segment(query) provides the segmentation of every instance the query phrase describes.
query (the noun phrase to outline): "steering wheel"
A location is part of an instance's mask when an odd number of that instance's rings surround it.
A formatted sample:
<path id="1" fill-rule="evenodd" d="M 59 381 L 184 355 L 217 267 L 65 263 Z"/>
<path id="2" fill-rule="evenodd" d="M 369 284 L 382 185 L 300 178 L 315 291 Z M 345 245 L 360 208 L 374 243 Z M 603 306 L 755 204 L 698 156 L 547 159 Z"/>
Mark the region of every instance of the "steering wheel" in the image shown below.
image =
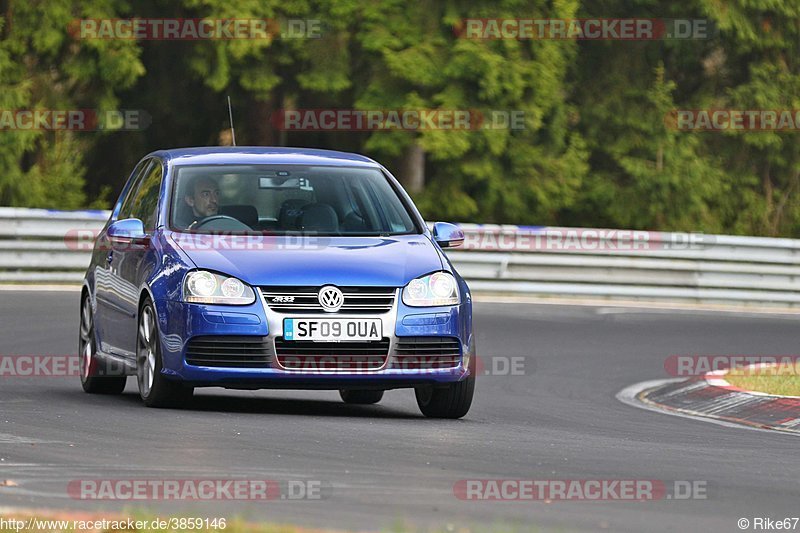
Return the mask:
<path id="1" fill-rule="evenodd" d="M 225 215 L 211 215 L 213 216 L 206 217 L 189 225 L 187 229 L 192 230 L 200 229 L 210 224 L 218 222 L 213 229 L 222 230 L 232 230 L 230 231 L 244 230 L 249 231 L 253 229 L 236 218 Z"/>

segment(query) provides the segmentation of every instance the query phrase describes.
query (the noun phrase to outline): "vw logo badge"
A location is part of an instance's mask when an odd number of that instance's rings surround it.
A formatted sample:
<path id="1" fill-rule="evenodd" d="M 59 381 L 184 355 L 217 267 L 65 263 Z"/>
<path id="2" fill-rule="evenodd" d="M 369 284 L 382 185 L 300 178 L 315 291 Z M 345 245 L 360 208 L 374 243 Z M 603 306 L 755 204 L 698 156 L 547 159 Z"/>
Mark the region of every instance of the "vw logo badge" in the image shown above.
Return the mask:
<path id="1" fill-rule="evenodd" d="M 337 312 L 342 306 L 344 302 L 344 296 L 340 289 L 334 286 L 325 286 L 320 289 L 318 296 L 318 301 L 325 312 Z"/>

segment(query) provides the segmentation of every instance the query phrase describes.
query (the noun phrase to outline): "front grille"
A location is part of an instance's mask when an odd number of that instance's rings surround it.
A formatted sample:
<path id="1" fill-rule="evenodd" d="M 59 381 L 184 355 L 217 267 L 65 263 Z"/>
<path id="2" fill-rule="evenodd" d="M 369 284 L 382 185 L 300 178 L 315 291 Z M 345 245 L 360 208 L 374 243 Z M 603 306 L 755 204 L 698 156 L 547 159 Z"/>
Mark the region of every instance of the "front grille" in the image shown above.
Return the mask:
<path id="1" fill-rule="evenodd" d="M 422 369 L 440 369 L 457 367 L 461 361 L 461 344 L 458 338 L 444 337 L 399 337 L 396 345 L 392 363 L 392 369 L 407 369 L 411 370 Z"/>
<path id="2" fill-rule="evenodd" d="M 253 368 L 264 368 L 270 366 L 272 352 L 268 338 L 259 336 L 202 336 L 190 339 L 186 351 L 186 362 L 191 365 L 213 367 Z"/>
<path id="3" fill-rule="evenodd" d="M 299 370 L 311 372 L 318 371 L 373 371 L 378 370 L 384 366 L 388 357 L 389 345 L 389 339 L 385 338 L 379 341 L 361 342 L 322 342 L 300 341 L 287 341 L 278 336 L 275 340 L 275 350 L 278 363 L 287 370 Z"/>
<path id="4" fill-rule="evenodd" d="M 277 312 L 298 314 L 323 313 L 324 311 L 318 300 L 318 294 L 321 287 L 312 287 L 260 287 L 265 301 L 268 307 Z M 344 303 L 338 312 L 352 314 L 366 314 L 385 313 L 391 310 L 395 299 L 396 289 L 381 287 L 339 287 L 344 297 Z"/>

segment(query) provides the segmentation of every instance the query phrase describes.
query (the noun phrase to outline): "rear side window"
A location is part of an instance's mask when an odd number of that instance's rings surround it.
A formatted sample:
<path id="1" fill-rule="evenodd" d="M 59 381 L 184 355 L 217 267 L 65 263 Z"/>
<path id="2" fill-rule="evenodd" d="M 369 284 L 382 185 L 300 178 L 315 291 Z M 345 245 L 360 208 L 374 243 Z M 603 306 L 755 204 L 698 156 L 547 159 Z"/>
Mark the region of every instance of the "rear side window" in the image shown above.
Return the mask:
<path id="1" fill-rule="evenodd" d="M 152 163 L 152 160 L 145 160 L 134 170 L 134 174 L 131 180 L 131 184 L 122 202 L 118 215 L 118 220 L 123 220 L 132 217 L 133 206 L 136 195 L 140 185 Z"/>
<path id="2" fill-rule="evenodd" d="M 138 189 L 133 202 L 131 217 L 139 219 L 143 221 L 145 230 L 154 230 L 156 225 L 159 195 L 161 187 L 162 177 L 162 167 L 159 161 L 154 161 L 147 171 Z"/>

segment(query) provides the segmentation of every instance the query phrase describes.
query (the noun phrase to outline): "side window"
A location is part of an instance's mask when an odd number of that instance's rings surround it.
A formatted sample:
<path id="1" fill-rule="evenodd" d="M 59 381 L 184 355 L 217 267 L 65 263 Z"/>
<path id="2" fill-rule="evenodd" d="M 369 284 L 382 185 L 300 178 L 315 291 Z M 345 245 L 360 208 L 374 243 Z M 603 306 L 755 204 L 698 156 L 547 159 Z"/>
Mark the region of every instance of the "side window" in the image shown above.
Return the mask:
<path id="1" fill-rule="evenodd" d="M 131 179 L 131 185 L 126 194 L 125 198 L 123 199 L 117 219 L 122 220 L 127 219 L 132 217 L 133 203 L 142 180 L 146 175 L 151 164 L 151 160 L 146 160 L 139 165 L 135 171 L 135 175 Z"/>
<path id="2" fill-rule="evenodd" d="M 162 178 L 162 165 L 156 159 L 148 169 L 144 178 L 135 196 L 132 212 L 132 218 L 137 218 L 143 221 L 145 230 L 150 231 L 154 230 L 157 218 L 159 194 L 160 193 Z"/>

